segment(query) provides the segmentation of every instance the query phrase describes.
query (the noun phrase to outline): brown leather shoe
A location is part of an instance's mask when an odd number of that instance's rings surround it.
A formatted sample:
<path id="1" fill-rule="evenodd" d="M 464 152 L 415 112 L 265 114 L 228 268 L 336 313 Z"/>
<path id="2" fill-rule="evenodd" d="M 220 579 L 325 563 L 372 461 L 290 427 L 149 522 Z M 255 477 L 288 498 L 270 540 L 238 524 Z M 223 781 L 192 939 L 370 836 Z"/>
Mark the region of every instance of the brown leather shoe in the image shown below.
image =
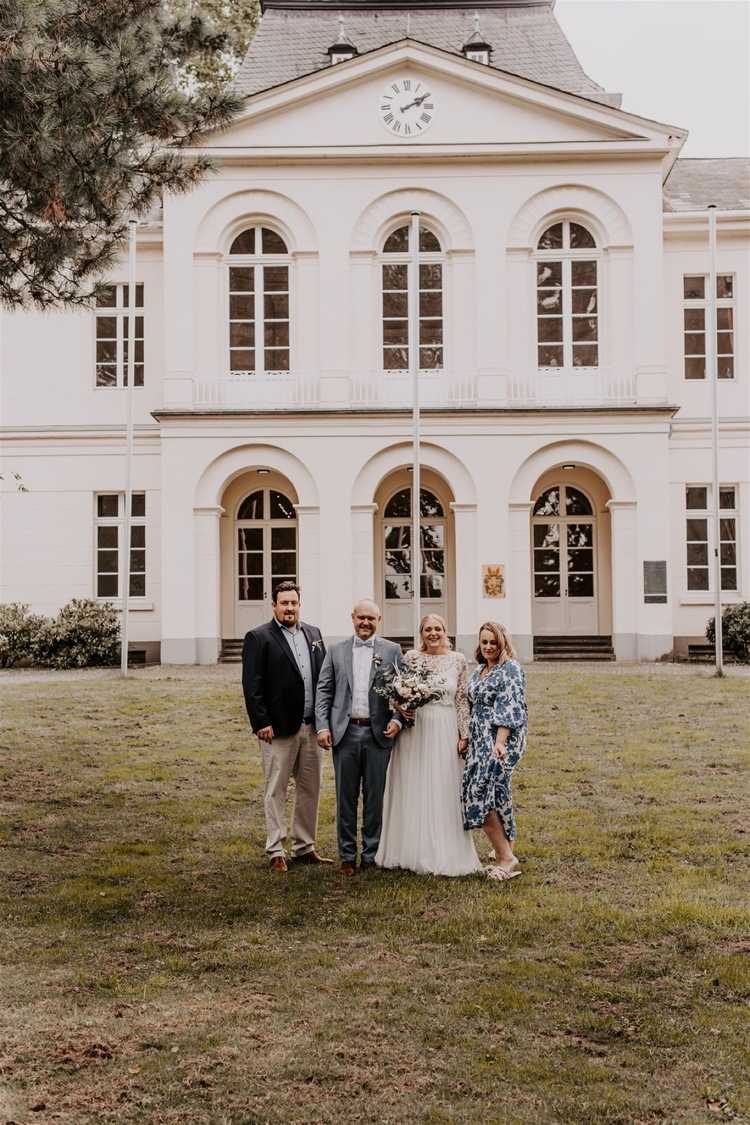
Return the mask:
<path id="1" fill-rule="evenodd" d="M 292 862 L 295 864 L 332 864 L 332 860 L 321 856 L 314 850 L 292 857 Z"/>
<path id="2" fill-rule="evenodd" d="M 286 872 L 288 869 L 286 860 L 284 856 L 275 856 L 271 858 L 269 865 L 270 870 L 278 872 Z"/>
<path id="3" fill-rule="evenodd" d="M 355 875 L 356 871 L 356 866 L 354 862 L 350 861 L 345 861 L 341 863 L 341 873 L 343 876 L 350 877 Z"/>

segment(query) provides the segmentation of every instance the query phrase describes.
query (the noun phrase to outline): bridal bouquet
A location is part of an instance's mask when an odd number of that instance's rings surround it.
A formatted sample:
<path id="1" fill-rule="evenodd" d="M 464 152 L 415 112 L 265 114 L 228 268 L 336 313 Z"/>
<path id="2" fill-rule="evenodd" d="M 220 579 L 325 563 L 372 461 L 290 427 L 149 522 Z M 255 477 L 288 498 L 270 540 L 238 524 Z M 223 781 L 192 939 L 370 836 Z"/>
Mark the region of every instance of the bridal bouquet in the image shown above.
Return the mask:
<path id="1" fill-rule="evenodd" d="M 388 700 L 392 707 L 397 704 L 407 710 L 414 711 L 441 698 L 449 688 L 446 678 L 429 666 L 426 660 L 417 657 L 411 659 L 406 666 L 399 668 L 392 664 L 378 668 L 372 687 L 376 694 Z M 413 726 L 413 720 L 402 719 L 405 726 Z"/>

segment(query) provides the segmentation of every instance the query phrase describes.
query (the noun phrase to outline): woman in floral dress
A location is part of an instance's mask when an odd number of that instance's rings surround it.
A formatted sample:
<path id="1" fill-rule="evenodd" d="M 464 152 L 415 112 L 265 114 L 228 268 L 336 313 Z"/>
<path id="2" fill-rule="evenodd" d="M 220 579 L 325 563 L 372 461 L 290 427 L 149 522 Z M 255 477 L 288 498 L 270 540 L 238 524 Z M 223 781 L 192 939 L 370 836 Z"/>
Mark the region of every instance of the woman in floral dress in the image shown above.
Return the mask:
<path id="1" fill-rule="evenodd" d="M 480 629 L 476 656 L 479 666 L 472 675 L 467 689 L 470 705 L 469 747 L 462 780 L 462 800 L 465 829 L 483 828 L 493 847 L 499 864 L 487 872 L 497 879 L 506 880 L 521 874 L 512 846 L 516 833 L 512 798 L 511 775 L 526 748 L 527 715 L 524 672 L 517 660 L 508 634 L 503 625 L 488 621 Z"/>
<path id="2" fill-rule="evenodd" d="M 468 732 L 467 667 L 463 654 L 452 651 L 443 619 L 436 615 L 427 615 L 420 624 L 421 651 L 407 653 L 407 661 L 420 660 L 445 679 L 446 689 L 440 699 L 417 710 L 414 725 L 401 733 L 391 754 L 385 790 L 382 833 L 375 862 L 380 866 L 448 876 L 460 876 L 483 870 L 470 833 L 464 830 L 460 794 L 462 771 L 461 755 L 465 752 Z"/>

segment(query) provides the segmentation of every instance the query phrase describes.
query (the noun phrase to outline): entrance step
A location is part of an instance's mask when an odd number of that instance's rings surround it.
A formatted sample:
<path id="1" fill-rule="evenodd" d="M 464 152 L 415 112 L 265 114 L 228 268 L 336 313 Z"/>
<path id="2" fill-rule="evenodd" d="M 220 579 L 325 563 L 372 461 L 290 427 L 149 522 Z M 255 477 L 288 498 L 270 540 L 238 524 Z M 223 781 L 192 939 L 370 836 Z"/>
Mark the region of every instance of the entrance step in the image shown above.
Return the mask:
<path id="1" fill-rule="evenodd" d="M 243 639 L 226 638 L 222 640 L 222 648 L 218 659 L 220 663 L 241 663 L 242 659 Z"/>
<path id="2" fill-rule="evenodd" d="M 611 661 L 615 659 L 611 636 L 594 636 L 590 635 L 574 636 L 535 636 L 533 642 L 534 660 L 567 661 Z"/>
<path id="3" fill-rule="evenodd" d="M 688 644 L 688 661 L 692 663 L 715 663 L 715 646 L 711 644 Z M 723 650 L 723 661 L 726 663 L 732 663 L 736 662 L 736 655 L 725 648 Z"/>

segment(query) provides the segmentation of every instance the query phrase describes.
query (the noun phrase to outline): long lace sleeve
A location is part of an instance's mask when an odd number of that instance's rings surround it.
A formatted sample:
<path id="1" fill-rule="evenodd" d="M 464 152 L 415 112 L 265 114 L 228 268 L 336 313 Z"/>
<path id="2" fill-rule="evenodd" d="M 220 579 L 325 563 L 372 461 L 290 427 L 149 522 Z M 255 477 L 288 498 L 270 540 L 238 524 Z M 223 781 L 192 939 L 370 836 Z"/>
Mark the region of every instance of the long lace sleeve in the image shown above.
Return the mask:
<path id="1" fill-rule="evenodd" d="M 460 656 L 459 661 L 456 696 L 456 708 L 458 723 L 459 738 L 468 738 L 469 730 L 469 718 L 470 714 L 467 688 L 468 682 L 467 662 L 464 657 Z"/>

